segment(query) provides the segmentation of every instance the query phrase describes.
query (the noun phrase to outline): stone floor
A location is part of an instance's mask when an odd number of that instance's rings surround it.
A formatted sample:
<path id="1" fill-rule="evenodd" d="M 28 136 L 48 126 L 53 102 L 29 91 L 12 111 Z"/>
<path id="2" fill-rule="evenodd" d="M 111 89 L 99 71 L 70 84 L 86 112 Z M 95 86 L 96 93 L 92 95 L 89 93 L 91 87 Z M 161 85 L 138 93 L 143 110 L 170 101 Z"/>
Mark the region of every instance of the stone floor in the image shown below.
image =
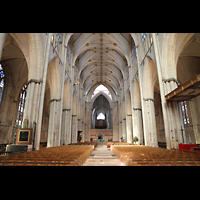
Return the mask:
<path id="1" fill-rule="evenodd" d="M 124 165 L 112 151 L 111 151 L 109 147 L 108 149 L 106 143 L 98 143 L 97 147 L 96 147 L 92 153 L 85 162 L 82 166 L 124 166 Z"/>

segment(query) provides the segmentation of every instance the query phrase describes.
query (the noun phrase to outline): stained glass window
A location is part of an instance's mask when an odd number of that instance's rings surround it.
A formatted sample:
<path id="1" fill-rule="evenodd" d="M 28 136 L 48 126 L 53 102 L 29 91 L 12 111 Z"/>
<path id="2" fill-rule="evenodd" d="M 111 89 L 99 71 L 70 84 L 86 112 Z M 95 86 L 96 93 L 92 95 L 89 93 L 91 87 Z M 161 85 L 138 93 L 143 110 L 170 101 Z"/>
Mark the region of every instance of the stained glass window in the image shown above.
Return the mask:
<path id="1" fill-rule="evenodd" d="M 184 124 L 189 124 L 190 123 L 189 120 L 188 112 L 187 105 L 186 101 L 182 101 L 181 104 L 182 113 L 183 117 Z"/>
<path id="2" fill-rule="evenodd" d="M 59 43 L 60 42 L 62 41 L 62 37 L 61 33 L 56 33 L 56 35 L 58 39 Z"/>
<path id="3" fill-rule="evenodd" d="M 105 86 L 101 85 L 99 85 L 95 90 L 93 93 L 92 97 L 93 99 L 93 96 L 97 93 L 103 91 L 101 92 L 105 92 L 112 100 L 112 97 L 109 91 Z"/>
<path id="4" fill-rule="evenodd" d="M 4 75 L 2 64 L 0 64 L 0 102 L 1 104 L 2 96 L 4 87 L 4 83 L 5 73 Z"/>
<path id="5" fill-rule="evenodd" d="M 97 116 L 97 120 L 105 120 L 105 115 L 102 113 L 101 113 Z"/>
<path id="6" fill-rule="evenodd" d="M 20 93 L 20 100 L 18 110 L 17 121 L 18 125 L 21 125 L 23 120 L 23 116 L 25 104 L 27 91 L 27 85 L 24 85 L 22 88 L 21 92 Z"/>
<path id="7" fill-rule="evenodd" d="M 142 43 L 144 41 L 147 34 L 148 33 L 141 33 L 142 39 Z"/>
<path id="8" fill-rule="evenodd" d="M 136 48 L 133 38 L 131 41 L 131 53 L 132 61 L 134 64 L 134 61 L 137 56 Z"/>

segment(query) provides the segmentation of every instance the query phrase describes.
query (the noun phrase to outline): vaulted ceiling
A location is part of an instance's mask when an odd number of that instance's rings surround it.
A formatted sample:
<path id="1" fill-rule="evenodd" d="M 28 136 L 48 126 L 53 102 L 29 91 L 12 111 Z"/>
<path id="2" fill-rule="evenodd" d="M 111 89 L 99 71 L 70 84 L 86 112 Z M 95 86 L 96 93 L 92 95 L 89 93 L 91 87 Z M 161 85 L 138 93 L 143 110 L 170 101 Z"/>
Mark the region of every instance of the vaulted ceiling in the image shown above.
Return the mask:
<path id="1" fill-rule="evenodd" d="M 76 33 L 72 35 L 73 53 L 74 51 L 73 64 L 74 66 L 78 66 L 78 78 L 81 83 L 81 87 L 83 87 L 87 93 L 92 86 L 102 84 L 111 86 L 114 91 L 117 91 L 120 86 L 122 80 L 124 75 L 125 68 L 129 63 L 129 57 L 131 38 L 130 34 L 126 33 Z"/>

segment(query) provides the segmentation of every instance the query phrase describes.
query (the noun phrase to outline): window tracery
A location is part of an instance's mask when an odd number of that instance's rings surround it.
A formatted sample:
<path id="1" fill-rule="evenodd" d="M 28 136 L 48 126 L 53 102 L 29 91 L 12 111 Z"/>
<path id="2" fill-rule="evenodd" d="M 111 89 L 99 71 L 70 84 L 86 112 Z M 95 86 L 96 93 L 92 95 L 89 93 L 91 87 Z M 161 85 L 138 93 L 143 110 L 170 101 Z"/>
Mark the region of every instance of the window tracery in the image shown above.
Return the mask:
<path id="1" fill-rule="evenodd" d="M 188 114 L 187 103 L 186 101 L 181 101 L 181 107 L 182 111 L 183 119 L 184 124 L 189 124 L 190 123 Z"/>
<path id="2" fill-rule="evenodd" d="M 105 115 L 102 113 L 101 113 L 97 116 L 97 120 L 105 120 Z"/>
<path id="3" fill-rule="evenodd" d="M 132 38 L 131 45 L 131 55 L 132 61 L 134 64 L 135 59 L 137 56 L 136 47 L 133 39 Z"/>
<path id="4" fill-rule="evenodd" d="M 23 116 L 25 105 L 27 90 L 27 85 L 25 84 L 22 88 L 20 94 L 20 100 L 18 110 L 17 121 L 16 121 L 18 125 L 21 125 L 23 120 Z"/>
<path id="5" fill-rule="evenodd" d="M 62 36 L 61 33 L 56 33 L 56 35 L 58 39 L 58 40 L 61 44 L 62 40 Z"/>
<path id="6" fill-rule="evenodd" d="M 141 33 L 142 38 L 142 42 L 144 42 L 145 38 L 147 34 L 148 33 Z"/>
<path id="7" fill-rule="evenodd" d="M 66 56 L 69 66 L 71 65 L 71 55 L 72 51 L 71 48 L 72 50 L 71 43 L 71 39 L 68 43 L 67 48 L 67 55 Z"/>
<path id="8" fill-rule="evenodd" d="M 1 103 L 3 92 L 4 87 L 4 83 L 5 75 L 3 69 L 2 64 L 0 64 L 0 103 Z"/>

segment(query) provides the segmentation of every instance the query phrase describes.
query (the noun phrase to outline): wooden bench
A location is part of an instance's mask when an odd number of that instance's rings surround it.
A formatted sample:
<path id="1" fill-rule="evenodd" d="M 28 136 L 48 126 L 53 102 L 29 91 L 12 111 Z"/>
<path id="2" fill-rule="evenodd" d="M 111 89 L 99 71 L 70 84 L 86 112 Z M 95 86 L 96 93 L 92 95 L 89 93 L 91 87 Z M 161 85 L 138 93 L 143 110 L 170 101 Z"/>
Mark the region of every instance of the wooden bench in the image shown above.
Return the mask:
<path id="1" fill-rule="evenodd" d="M 84 142 L 72 143 L 69 145 L 94 145 L 95 148 L 98 144 L 99 143 L 91 141 L 89 142 Z"/>
<path id="2" fill-rule="evenodd" d="M 121 146 L 115 145 L 111 145 L 111 149 L 120 160 L 127 166 L 200 166 L 200 154 L 196 153 L 191 153 L 191 151 L 181 151 L 169 150 L 161 148 L 151 147 L 140 145 L 119 145 Z"/>
<path id="3" fill-rule="evenodd" d="M 0 159 L 0 165 L 3 166 L 78 166 L 82 165 L 85 161 L 90 155 L 94 149 L 94 145 L 64 145 L 66 146 L 61 146 L 49 148 L 44 148 L 40 150 L 18 154 L 13 154 L 9 156 L 1 156 Z"/>
<path id="4" fill-rule="evenodd" d="M 107 148 L 110 148 L 111 145 L 114 145 L 115 142 L 115 145 L 134 145 L 132 143 L 120 142 L 116 142 L 112 141 L 114 142 L 107 142 Z"/>

